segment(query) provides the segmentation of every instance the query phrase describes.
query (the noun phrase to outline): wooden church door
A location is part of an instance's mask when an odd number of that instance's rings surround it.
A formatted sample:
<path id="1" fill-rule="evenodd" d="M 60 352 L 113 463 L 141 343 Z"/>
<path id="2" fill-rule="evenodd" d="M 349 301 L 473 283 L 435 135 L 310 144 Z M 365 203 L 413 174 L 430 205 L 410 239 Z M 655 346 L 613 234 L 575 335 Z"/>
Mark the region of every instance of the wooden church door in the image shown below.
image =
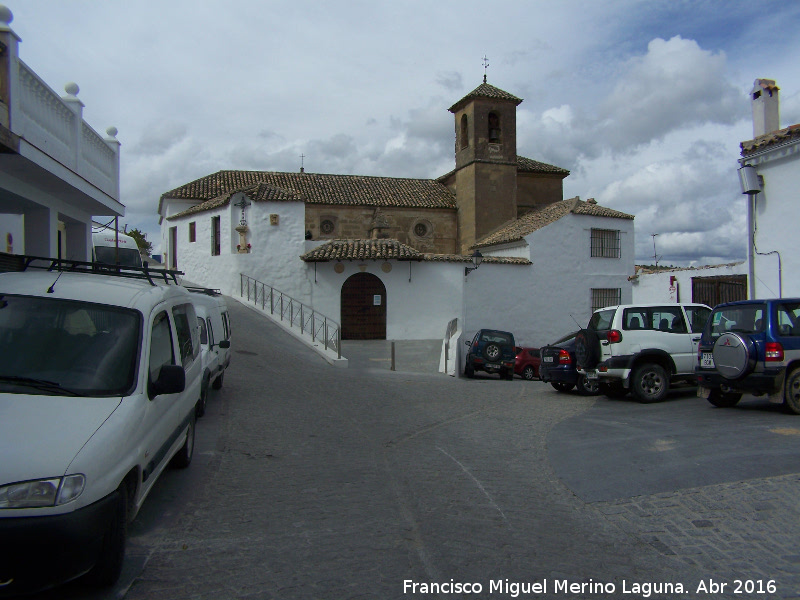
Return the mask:
<path id="1" fill-rule="evenodd" d="M 343 284 L 341 294 L 341 315 L 342 339 L 386 339 L 386 288 L 378 277 L 369 273 L 358 273 L 348 278 Z"/>

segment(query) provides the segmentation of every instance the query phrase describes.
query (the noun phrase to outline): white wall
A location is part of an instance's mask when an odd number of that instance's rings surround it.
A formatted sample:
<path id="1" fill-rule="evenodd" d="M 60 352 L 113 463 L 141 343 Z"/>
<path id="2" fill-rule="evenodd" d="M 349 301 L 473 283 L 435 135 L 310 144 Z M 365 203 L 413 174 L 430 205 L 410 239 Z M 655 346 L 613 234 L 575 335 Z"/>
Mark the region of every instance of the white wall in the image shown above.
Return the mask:
<path id="1" fill-rule="evenodd" d="M 253 203 L 245 210 L 248 227 L 247 240 L 251 245 L 250 253 L 238 253 L 236 246 L 239 242 L 239 234 L 235 229 L 241 218 L 241 209 L 233 205 L 241 198 L 237 193 L 226 206 L 162 222 L 162 247 L 169 250 L 169 227 L 177 227 L 177 270 L 184 271 L 186 280 L 197 284 L 221 289 L 225 294 L 239 293 L 242 273 L 301 301 L 308 302 L 310 298 L 310 284 L 307 279 L 304 264 L 299 258 L 305 251 L 304 237 L 305 209 L 303 202 L 265 202 Z M 220 255 L 211 255 L 211 219 L 219 215 L 221 235 Z M 196 240 L 193 244 L 189 242 L 189 225 L 195 222 Z M 271 214 L 278 214 L 278 225 L 270 225 Z M 167 211 L 175 208 L 165 207 Z"/>
<path id="2" fill-rule="evenodd" d="M 763 190 L 756 198 L 755 216 L 757 228 L 755 239 L 756 249 L 761 253 L 779 250 L 782 264 L 782 292 L 784 297 L 800 297 L 800 241 L 798 237 L 797 216 L 799 208 L 797 190 L 800 183 L 800 144 L 793 144 L 793 151 L 786 150 L 787 155 L 771 152 L 767 161 L 757 166 L 758 173 L 763 176 L 764 182 Z M 760 298 L 778 297 L 780 289 L 779 280 L 779 263 L 777 255 L 773 254 L 766 256 L 756 254 L 754 258 L 755 262 L 755 297 Z"/>
<path id="3" fill-rule="evenodd" d="M 22 254 L 24 251 L 24 219 L 22 215 L 4 214 L 0 214 L 0 252 L 4 252 L 14 254 Z"/>
<path id="4" fill-rule="evenodd" d="M 321 313 L 341 323 L 341 291 L 343 283 L 351 276 L 360 272 L 370 273 L 378 277 L 386 287 L 387 299 L 387 339 L 402 340 L 439 339 L 444 337 L 449 321 L 454 318 L 462 319 L 463 263 L 370 260 L 366 261 L 342 261 L 343 273 L 335 273 L 336 262 L 316 263 L 316 283 L 313 263 L 307 263 L 307 278 L 312 286 L 313 307 Z M 391 269 L 388 273 L 384 271 L 383 264 L 391 265 Z"/>
<path id="5" fill-rule="evenodd" d="M 633 303 L 688 302 L 692 302 L 692 279 L 696 277 L 706 277 L 740 275 L 747 275 L 747 266 L 745 262 L 730 264 L 681 269 L 674 269 L 652 273 L 639 274 L 632 282 L 633 298 Z"/>
<path id="6" fill-rule="evenodd" d="M 586 325 L 591 315 L 591 288 L 620 288 L 622 303 L 631 303 L 631 285 L 628 278 L 634 271 L 634 246 L 633 221 L 571 214 L 525 237 L 530 249 L 532 265 L 528 266 L 483 264 L 468 276 L 465 288 L 466 306 L 465 337 L 469 338 L 480 328 L 504 329 L 514 333 L 518 345 L 538 347 L 552 342 L 566 334 Z M 590 258 L 591 228 L 620 229 L 621 259 Z"/>

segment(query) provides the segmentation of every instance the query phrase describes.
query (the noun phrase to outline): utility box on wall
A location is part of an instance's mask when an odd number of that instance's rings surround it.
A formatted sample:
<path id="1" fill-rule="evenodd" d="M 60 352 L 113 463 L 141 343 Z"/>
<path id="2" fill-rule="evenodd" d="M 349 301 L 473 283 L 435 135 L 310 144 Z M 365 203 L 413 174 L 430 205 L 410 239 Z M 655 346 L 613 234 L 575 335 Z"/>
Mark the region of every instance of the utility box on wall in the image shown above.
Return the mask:
<path id="1" fill-rule="evenodd" d="M 270 214 L 269 218 L 270 220 L 270 225 L 277 226 L 279 223 L 279 216 L 280 215 L 272 213 L 274 214 Z"/>

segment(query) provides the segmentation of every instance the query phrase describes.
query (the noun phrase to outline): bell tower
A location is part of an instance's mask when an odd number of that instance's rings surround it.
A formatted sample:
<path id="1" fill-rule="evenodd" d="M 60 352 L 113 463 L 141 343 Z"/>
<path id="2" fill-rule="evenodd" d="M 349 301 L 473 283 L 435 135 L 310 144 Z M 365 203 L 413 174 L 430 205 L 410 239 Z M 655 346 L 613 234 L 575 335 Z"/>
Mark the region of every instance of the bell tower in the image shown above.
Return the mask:
<path id="1" fill-rule="evenodd" d="M 464 254 L 478 240 L 517 217 L 517 160 L 516 137 L 516 108 L 522 100 L 487 83 L 485 74 L 483 83 L 448 109 L 454 115 L 456 136 L 455 149 L 456 168 L 455 177 L 456 196 L 458 207 L 459 249 Z"/>

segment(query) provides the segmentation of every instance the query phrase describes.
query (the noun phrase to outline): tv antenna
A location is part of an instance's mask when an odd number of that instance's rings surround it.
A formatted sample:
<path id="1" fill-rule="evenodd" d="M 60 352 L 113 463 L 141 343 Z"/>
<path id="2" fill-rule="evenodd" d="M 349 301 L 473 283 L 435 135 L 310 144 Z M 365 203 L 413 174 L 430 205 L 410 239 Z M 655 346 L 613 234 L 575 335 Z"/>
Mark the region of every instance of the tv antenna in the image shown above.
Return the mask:
<path id="1" fill-rule="evenodd" d="M 653 239 L 654 255 L 655 266 L 657 269 L 658 265 L 658 261 L 660 257 L 657 255 L 656 250 L 656 243 L 655 238 L 660 234 L 654 233 L 650 235 Z"/>

